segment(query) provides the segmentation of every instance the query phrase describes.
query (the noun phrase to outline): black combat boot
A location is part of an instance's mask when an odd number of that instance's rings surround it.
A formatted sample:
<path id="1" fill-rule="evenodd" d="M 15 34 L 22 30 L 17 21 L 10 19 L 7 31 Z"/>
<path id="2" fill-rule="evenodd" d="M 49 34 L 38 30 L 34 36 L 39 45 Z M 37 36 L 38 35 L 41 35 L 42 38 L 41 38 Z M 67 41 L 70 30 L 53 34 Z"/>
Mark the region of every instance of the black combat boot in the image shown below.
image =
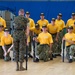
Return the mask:
<path id="1" fill-rule="evenodd" d="M 19 71 L 19 64 L 20 63 L 16 62 L 16 71 Z"/>
<path id="2" fill-rule="evenodd" d="M 26 70 L 23 66 L 23 62 L 20 62 L 20 69 L 18 70 L 22 71 Z"/>
<path id="3" fill-rule="evenodd" d="M 69 63 L 72 63 L 74 61 L 71 59 L 69 59 Z"/>

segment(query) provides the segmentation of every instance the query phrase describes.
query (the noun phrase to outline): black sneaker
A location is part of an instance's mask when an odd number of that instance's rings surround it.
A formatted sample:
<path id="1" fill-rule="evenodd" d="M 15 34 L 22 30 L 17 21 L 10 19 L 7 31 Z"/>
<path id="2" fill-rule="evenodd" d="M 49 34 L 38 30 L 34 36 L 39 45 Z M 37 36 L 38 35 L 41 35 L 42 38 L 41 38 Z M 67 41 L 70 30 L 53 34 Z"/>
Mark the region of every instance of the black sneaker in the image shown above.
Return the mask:
<path id="1" fill-rule="evenodd" d="M 75 57 L 75 52 L 73 56 Z"/>
<path id="2" fill-rule="evenodd" d="M 39 62 L 39 59 L 37 58 L 35 58 L 34 62 Z"/>
<path id="3" fill-rule="evenodd" d="M 50 58 L 50 60 L 53 60 L 53 58 Z"/>
<path id="4" fill-rule="evenodd" d="M 56 55 L 55 54 L 51 55 L 54 57 L 52 58 L 56 58 Z"/>
<path id="5" fill-rule="evenodd" d="M 71 59 L 69 59 L 69 63 L 72 63 L 74 61 Z"/>
<path id="6" fill-rule="evenodd" d="M 30 58 L 34 58 L 33 57 L 30 53 L 28 54 Z"/>
<path id="7" fill-rule="evenodd" d="M 11 60 L 11 57 L 8 59 Z"/>
<path id="8" fill-rule="evenodd" d="M 56 54 L 56 56 L 61 56 L 61 54 Z"/>

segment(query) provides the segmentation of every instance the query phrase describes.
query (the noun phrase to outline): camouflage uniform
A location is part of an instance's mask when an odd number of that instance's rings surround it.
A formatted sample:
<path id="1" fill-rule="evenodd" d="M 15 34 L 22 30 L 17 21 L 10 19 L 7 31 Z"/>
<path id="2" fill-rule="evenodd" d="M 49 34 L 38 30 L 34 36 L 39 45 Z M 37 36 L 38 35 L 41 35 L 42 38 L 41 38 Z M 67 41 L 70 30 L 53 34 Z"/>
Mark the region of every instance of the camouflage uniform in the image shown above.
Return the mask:
<path id="1" fill-rule="evenodd" d="M 49 58 L 51 54 L 49 54 L 50 48 L 50 46 L 46 44 L 41 44 L 37 46 L 37 49 L 36 54 L 38 55 L 40 60 L 48 61 L 48 57 Z"/>
<path id="2" fill-rule="evenodd" d="M 62 29 L 59 33 L 58 42 L 58 53 L 61 53 L 61 47 L 63 34 L 63 30 Z"/>
<path id="3" fill-rule="evenodd" d="M 53 42 L 53 44 L 52 49 L 54 54 L 58 53 L 58 41 L 57 43 L 55 39 L 57 34 L 52 34 Z"/>
<path id="4" fill-rule="evenodd" d="M 14 52 L 15 60 L 16 62 L 20 61 L 18 62 L 23 62 L 24 60 L 24 54 L 26 47 L 25 49 L 26 45 L 26 38 L 25 31 L 27 27 L 27 23 L 30 21 L 28 19 L 22 16 L 17 16 L 14 21 L 14 30 L 13 34 L 14 42 L 13 40 L 14 46 Z"/>
<path id="5" fill-rule="evenodd" d="M 72 56 L 73 56 L 75 52 L 75 45 L 73 45 L 66 47 L 66 49 L 67 52 L 66 56 L 69 61 L 71 55 Z"/>

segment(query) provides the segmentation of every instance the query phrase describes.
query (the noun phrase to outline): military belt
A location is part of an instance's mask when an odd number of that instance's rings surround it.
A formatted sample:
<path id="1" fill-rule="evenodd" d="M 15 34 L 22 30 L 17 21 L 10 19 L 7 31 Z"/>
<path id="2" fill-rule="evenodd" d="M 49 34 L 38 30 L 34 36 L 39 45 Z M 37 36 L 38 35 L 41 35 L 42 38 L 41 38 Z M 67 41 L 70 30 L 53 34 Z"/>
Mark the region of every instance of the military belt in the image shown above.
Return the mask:
<path id="1" fill-rule="evenodd" d="M 49 46 L 48 44 L 39 44 L 42 46 L 48 45 Z"/>
<path id="2" fill-rule="evenodd" d="M 66 47 L 70 47 L 71 45 L 75 45 L 75 44 L 72 44 Z"/>
<path id="3" fill-rule="evenodd" d="M 62 30 L 59 31 L 62 32 Z"/>
<path id="4" fill-rule="evenodd" d="M 56 35 L 58 33 L 51 34 L 53 33 L 49 33 L 52 35 Z"/>
<path id="5" fill-rule="evenodd" d="M 13 44 L 7 44 L 9 45 L 5 45 L 5 46 L 9 46 Z"/>
<path id="6" fill-rule="evenodd" d="M 66 47 L 68 47 L 72 46 L 70 45 L 68 46 Z"/>

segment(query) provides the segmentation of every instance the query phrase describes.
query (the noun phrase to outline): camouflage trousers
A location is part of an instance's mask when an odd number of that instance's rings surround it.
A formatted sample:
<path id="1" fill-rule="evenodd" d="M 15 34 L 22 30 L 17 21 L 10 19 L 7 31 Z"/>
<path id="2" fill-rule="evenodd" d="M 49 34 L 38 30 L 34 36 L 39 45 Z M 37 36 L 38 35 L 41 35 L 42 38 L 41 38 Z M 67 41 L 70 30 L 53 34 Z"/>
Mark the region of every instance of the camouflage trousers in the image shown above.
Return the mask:
<path id="1" fill-rule="evenodd" d="M 5 62 L 6 61 L 9 61 L 10 59 L 10 54 L 9 52 L 6 56 L 7 57 L 4 57 Z M 11 44 L 9 45 L 5 45 L 6 53 L 9 48 L 10 48 Z"/>
<path id="2" fill-rule="evenodd" d="M 59 32 L 58 44 L 58 53 L 61 53 L 61 47 L 63 35 L 63 30 Z"/>
<path id="3" fill-rule="evenodd" d="M 73 56 L 75 52 L 75 45 L 71 45 L 71 46 L 66 47 L 66 53 L 67 51 L 66 56 L 69 61 L 71 55 L 73 58 Z"/>
<path id="4" fill-rule="evenodd" d="M 4 52 L 3 51 L 2 46 L 0 46 L 0 59 L 4 58 L 3 57 Z"/>
<path id="5" fill-rule="evenodd" d="M 51 56 L 52 58 L 52 53 L 49 54 L 50 48 L 50 46 L 46 44 L 41 44 L 43 45 L 38 45 L 37 48 L 36 55 L 38 55 L 40 60 L 48 61 Z"/>
<path id="6" fill-rule="evenodd" d="M 25 47 L 26 44 L 24 40 L 22 39 L 20 39 L 16 41 L 14 39 L 14 57 L 16 62 L 24 62 L 24 57 L 26 46 Z"/>
<path id="7" fill-rule="evenodd" d="M 53 43 L 52 50 L 54 54 L 58 53 L 58 42 L 56 42 L 55 37 L 56 39 L 56 34 L 54 34 L 52 35 L 53 41 Z"/>

